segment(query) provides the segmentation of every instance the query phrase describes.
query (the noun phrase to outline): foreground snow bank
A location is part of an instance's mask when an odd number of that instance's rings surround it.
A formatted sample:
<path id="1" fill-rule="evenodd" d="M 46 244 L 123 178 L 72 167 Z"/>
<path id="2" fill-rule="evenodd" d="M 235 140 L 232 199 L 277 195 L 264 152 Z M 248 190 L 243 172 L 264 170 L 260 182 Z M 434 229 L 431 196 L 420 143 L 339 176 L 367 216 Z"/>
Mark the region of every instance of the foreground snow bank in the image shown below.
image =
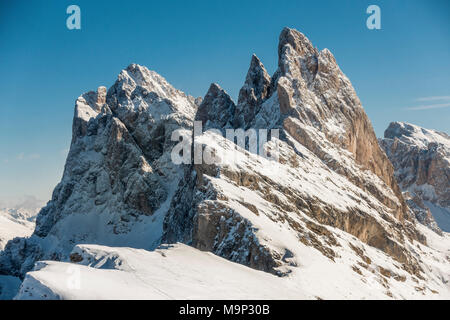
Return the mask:
<path id="1" fill-rule="evenodd" d="M 14 298 L 14 297 L 17 293 L 21 284 L 21 280 L 17 277 L 10 276 L 4 275 L 0 275 L 0 300 L 9 300 Z"/>
<path id="2" fill-rule="evenodd" d="M 450 253 L 450 234 L 438 235 L 424 226 L 419 225 L 420 231 L 427 236 L 429 247 L 416 243 L 414 250 L 420 252 L 426 266 L 425 273 L 429 281 L 423 283 L 405 273 L 403 280 L 389 275 L 384 276 L 377 272 L 377 266 L 384 266 L 384 270 L 394 270 L 392 263 L 382 252 L 365 245 L 363 250 L 372 260 L 366 268 L 357 268 L 357 257 L 346 249 L 351 237 L 342 232 L 339 238 L 342 242 L 339 261 L 334 262 L 326 258 L 318 251 L 305 246 L 299 256 L 303 258 L 292 273 L 285 277 L 279 277 L 232 262 L 208 252 L 204 252 L 184 244 L 164 245 L 153 251 L 122 247 L 111 247 L 96 245 L 76 245 L 70 257 L 73 263 L 50 261 L 37 262 L 33 270 L 27 274 L 15 299 L 318 299 L 446 299 L 450 297 L 449 269 Z"/>
<path id="3" fill-rule="evenodd" d="M 80 262 L 78 264 L 50 261 L 38 262 L 34 271 L 27 273 L 16 299 L 298 299 L 313 298 L 305 295 L 299 287 L 290 281 L 228 261 L 213 254 L 201 251 L 185 245 L 179 244 L 169 247 L 150 251 L 128 248 L 116 248 L 94 245 L 79 245 L 73 250 L 72 259 Z"/>

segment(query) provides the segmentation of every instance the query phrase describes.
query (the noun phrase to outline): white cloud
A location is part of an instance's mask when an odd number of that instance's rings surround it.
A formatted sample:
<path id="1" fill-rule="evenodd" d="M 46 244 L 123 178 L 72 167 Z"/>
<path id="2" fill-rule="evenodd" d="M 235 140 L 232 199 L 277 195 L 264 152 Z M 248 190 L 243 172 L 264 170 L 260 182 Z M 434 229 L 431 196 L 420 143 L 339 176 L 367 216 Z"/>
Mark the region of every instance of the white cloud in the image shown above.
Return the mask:
<path id="1" fill-rule="evenodd" d="M 430 96 L 426 97 L 422 97 L 415 99 L 415 101 L 424 102 L 430 102 L 430 104 L 415 106 L 404 108 L 407 110 L 425 110 L 438 109 L 450 107 L 450 96 Z M 440 103 L 435 103 L 436 101 Z"/>
<path id="2" fill-rule="evenodd" d="M 30 211 L 36 211 L 42 207 L 45 203 L 45 202 L 37 198 L 36 196 L 32 195 L 25 195 L 19 198 L 18 198 L 14 204 L 14 208 L 21 209 L 26 209 Z"/>
<path id="3" fill-rule="evenodd" d="M 442 100 L 446 101 L 450 101 L 450 96 L 432 96 L 428 97 L 422 97 L 415 100 L 418 101 L 423 101 L 421 102 L 428 101 L 438 101 Z"/>
<path id="4" fill-rule="evenodd" d="M 450 103 L 443 103 L 441 104 L 436 104 L 424 105 L 413 107 L 405 108 L 408 110 L 427 110 L 434 109 L 445 108 L 450 107 Z"/>
<path id="5" fill-rule="evenodd" d="M 31 154 L 27 157 L 30 159 L 38 159 L 40 158 L 40 154 L 36 153 L 32 153 L 34 154 Z"/>
<path id="6" fill-rule="evenodd" d="M 16 157 L 17 160 L 21 161 L 27 159 L 31 160 L 35 160 L 40 158 L 40 154 L 36 153 L 26 154 L 22 152 L 23 153 L 19 153 Z"/>
<path id="7" fill-rule="evenodd" d="M 45 205 L 45 201 L 42 200 L 33 195 L 21 195 L 23 196 L 18 196 L 12 197 L 5 199 L 0 199 L 0 208 L 24 209 L 30 212 L 36 212 Z"/>

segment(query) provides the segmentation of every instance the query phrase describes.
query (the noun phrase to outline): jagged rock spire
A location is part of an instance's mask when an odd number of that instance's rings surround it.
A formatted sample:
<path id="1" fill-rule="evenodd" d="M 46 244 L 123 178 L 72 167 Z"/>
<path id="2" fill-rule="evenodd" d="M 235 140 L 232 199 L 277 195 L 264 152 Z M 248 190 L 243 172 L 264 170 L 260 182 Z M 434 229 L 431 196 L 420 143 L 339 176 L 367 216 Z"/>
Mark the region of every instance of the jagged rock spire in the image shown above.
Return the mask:
<path id="1" fill-rule="evenodd" d="M 241 89 L 239 95 L 238 104 L 248 103 L 253 104 L 265 98 L 267 94 L 271 79 L 264 66 L 259 59 L 255 54 L 253 54 L 251 60 L 250 66 L 248 71 L 244 85 Z"/>
<path id="2" fill-rule="evenodd" d="M 202 121 L 203 127 L 204 129 L 215 128 L 221 129 L 226 127 L 230 127 L 235 109 L 235 105 L 228 93 L 224 90 L 216 83 L 212 83 L 208 91 L 198 109 L 195 119 Z"/>
<path id="3" fill-rule="evenodd" d="M 245 82 L 239 93 L 238 103 L 235 115 L 235 126 L 246 126 L 254 117 L 259 110 L 262 101 L 269 95 L 271 79 L 264 66 L 256 55 L 253 53 L 250 65 Z"/>
<path id="4" fill-rule="evenodd" d="M 294 49 L 297 54 L 301 56 L 316 55 L 318 54 L 318 50 L 314 47 L 308 38 L 303 34 L 297 30 L 286 27 L 282 30 L 279 38 L 279 42 L 278 51 L 280 61 L 288 45 Z"/>
<path id="5" fill-rule="evenodd" d="M 285 118 L 283 126 L 287 133 L 295 137 L 297 141 L 306 146 L 319 157 L 324 158 L 330 143 L 351 152 L 357 164 L 371 171 L 392 189 L 397 199 L 393 201 L 385 196 L 375 188 L 370 187 L 375 197 L 393 209 L 395 217 L 401 220 L 406 213 L 406 205 L 394 177 L 393 167 L 379 146 L 371 124 L 361 104 L 351 83 L 338 66 L 334 57 L 329 50 L 325 49 L 319 52 L 312 44 L 304 34 L 286 27 L 280 34 L 278 51 L 279 57 L 279 67 L 276 73 L 276 87 L 281 113 Z M 339 170 L 339 161 L 333 162 L 327 160 L 334 170 Z M 355 184 L 359 178 L 354 177 Z M 326 138 L 317 139 L 321 135 Z"/>

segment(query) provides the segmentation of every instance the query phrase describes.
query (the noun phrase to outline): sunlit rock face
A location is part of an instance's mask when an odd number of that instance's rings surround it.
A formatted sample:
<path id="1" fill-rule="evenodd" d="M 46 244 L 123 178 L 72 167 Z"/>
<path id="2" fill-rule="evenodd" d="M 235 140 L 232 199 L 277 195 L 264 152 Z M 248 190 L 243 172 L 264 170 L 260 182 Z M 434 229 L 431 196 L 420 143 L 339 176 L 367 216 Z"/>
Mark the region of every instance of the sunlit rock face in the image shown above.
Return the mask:
<path id="1" fill-rule="evenodd" d="M 318 51 L 303 34 L 293 29 L 285 28 L 280 35 L 278 70 L 270 77 L 259 59 L 253 55 L 244 85 L 240 91 L 237 106 L 231 103 L 231 98 L 216 84 L 212 84 L 198 112 L 203 123 L 238 128 L 278 128 L 281 132 L 279 140 L 270 143 L 280 151 L 280 161 L 276 166 L 252 154 L 242 158 L 232 165 L 216 164 L 194 165 L 185 169 L 185 175 L 165 220 L 163 241 L 170 242 L 183 241 L 203 250 L 212 251 L 228 259 L 280 275 L 286 275 L 297 262 L 298 245 L 311 246 L 333 261 L 337 257 L 336 248 L 338 241 L 328 227 L 334 227 L 349 233 L 365 243 L 383 251 L 413 273 L 420 273 L 420 266 L 404 246 L 406 239 L 426 241 L 414 227 L 411 216 L 395 179 L 392 165 L 379 145 L 371 125 L 350 82 L 342 72 L 328 49 Z M 246 153 L 214 134 L 202 138 L 205 145 L 215 144 L 222 153 Z M 267 227 L 265 223 L 278 225 L 291 238 L 283 241 Z"/>

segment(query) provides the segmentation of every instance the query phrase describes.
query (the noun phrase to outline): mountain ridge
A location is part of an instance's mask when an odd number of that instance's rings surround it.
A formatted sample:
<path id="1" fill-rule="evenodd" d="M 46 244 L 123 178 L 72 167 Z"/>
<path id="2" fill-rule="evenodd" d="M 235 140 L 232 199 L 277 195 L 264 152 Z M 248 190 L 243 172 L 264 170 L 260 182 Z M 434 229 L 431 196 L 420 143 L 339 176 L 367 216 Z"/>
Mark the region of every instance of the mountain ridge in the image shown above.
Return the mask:
<path id="1" fill-rule="evenodd" d="M 280 34 L 278 70 L 270 77 L 256 54 L 252 56 L 245 81 L 236 104 L 218 84 L 212 84 L 203 99 L 195 99 L 172 87 L 164 78 L 142 66 L 132 64 L 122 71 L 112 88 L 100 87 L 79 97 L 75 106 L 72 141 L 62 180 L 55 189 L 51 201 L 39 212 L 35 233 L 30 237 L 11 240 L 0 255 L 0 273 L 24 278 L 29 270 L 40 271 L 39 260 L 70 261 L 74 246 L 87 244 L 155 250 L 158 246 L 180 242 L 240 264 L 285 278 L 298 277 L 302 270 L 340 271 L 345 281 L 376 290 L 385 297 L 400 298 L 419 292 L 428 296 L 438 293 L 449 296 L 448 278 L 450 273 L 445 267 L 450 258 L 445 251 L 428 242 L 429 234 L 416 224 L 414 215 L 407 205 L 394 176 L 394 168 L 379 144 L 370 122 L 348 78 L 343 74 L 329 49 L 317 50 L 303 33 L 285 27 Z M 266 153 L 277 154 L 277 161 L 249 152 L 216 132 L 209 131 L 195 138 L 202 147 L 212 149 L 219 158 L 232 154 L 235 161 L 176 165 L 171 160 L 171 153 L 177 141 L 172 140 L 172 133 L 180 129 L 183 137 L 191 137 L 194 120 L 199 120 L 206 129 L 280 130 L 279 138 L 272 136 L 263 147 Z M 427 254 L 436 258 L 431 264 Z"/>

